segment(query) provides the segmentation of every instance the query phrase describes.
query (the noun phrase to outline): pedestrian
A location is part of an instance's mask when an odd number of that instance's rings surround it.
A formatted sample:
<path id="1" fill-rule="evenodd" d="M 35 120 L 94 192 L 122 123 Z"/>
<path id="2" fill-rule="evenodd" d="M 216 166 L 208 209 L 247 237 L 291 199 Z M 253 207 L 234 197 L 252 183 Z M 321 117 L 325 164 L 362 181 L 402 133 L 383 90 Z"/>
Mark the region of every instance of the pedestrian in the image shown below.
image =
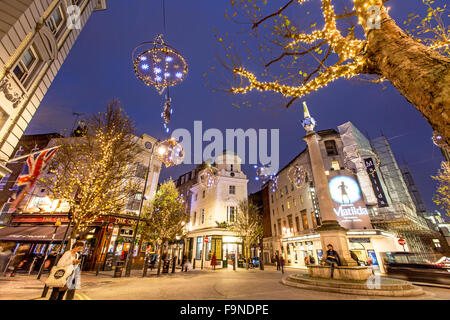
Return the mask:
<path id="1" fill-rule="evenodd" d="M 306 255 L 304 259 L 305 266 L 309 265 L 310 263 L 309 257 Z"/>
<path id="2" fill-rule="evenodd" d="M 280 259 L 278 255 L 279 254 L 276 254 L 275 259 L 277 270 L 278 272 L 280 269 Z"/>
<path id="3" fill-rule="evenodd" d="M 340 259 L 338 253 L 334 250 L 332 245 L 328 243 L 327 248 L 326 257 L 323 263 L 331 266 L 331 278 L 335 277 L 334 276 L 334 270 L 335 266 L 339 266 L 340 264 Z"/>
<path id="4" fill-rule="evenodd" d="M 315 264 L 315 260 L 314 256 L 311 255 L 309 256 L 310 264 Z"/>
<path id="5" fill-rule="evenodd" d="M 211 267 L 212 265 L 214 270 L 215 270 L 217 263 L 215 252 L 212 256 L 211 261 Z"/>
<path id="6" fill-rule="evenodd" d="M 65 286 L 60 288 L 54 286 L 49 300 L 62 300 L 67 291 L 66 300 L 73 300 L 75 293 L 75 289 L 81 289 L 81 285 L 80 254 L 83 250 L 85 245 L 83 241 L 76 241 L 71 250 L 66 251 L 61 257 L 56 266 L 61 267 L 66 267 L 70 265 L 74 265 L 74 270 L 71 276 L 68 277 L 67 281 Z"/>
<path id="7" fill-rule="evenodd" d="M 282 272 L 284 275 L 284 269 L 285 261 L 282 255 L 281 257 L 280 255 L 279 260 L 279 264 Z"/>
<path id="8" fill-rule="evenodd" d="M 155 266 L 155 265 L 157 258 L 157 254 L 152 254 L 151 257 L 150 264 L 150 266 L 151 272 Z"/>

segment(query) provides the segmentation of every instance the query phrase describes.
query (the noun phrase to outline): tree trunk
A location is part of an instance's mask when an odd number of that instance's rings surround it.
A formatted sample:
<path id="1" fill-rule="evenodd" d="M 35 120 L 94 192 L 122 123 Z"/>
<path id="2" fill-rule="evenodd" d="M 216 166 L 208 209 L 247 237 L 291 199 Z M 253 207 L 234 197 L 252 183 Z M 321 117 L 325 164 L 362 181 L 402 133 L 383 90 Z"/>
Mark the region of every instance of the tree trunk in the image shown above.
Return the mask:
<path id="1" fill-rule="evenodd" d="M 161 243 L 160 248 L 159 260 L 158 265 L 157 276 L 159 276 L 160 275 L 161 267 L 162 258 L 163 252 L 165 241 L 164 239 Z"/>
<path id="2" fill-rule="evenodd" d="M 426 118 L 433 128 L 441 134 L 446 142 L 450 144 L 450 59 L 442 55 L 414 40 L 398 27 L 394 20 L 390 18 L 386 11 L 382 10 L 381 19 L 381 29 L 366 30 L 368 43 L 365 55 L 367 59 L 366 72 L 382 75 L 391 82 L 408 101 Z"/>

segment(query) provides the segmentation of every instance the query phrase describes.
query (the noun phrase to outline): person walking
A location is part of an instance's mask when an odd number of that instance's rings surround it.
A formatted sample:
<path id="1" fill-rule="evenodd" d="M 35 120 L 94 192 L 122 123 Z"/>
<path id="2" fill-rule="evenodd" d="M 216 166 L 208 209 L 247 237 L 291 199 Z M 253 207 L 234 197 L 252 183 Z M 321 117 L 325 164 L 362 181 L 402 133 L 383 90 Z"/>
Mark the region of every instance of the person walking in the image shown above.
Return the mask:
<path id="1" fill-rule="evenodd" d="M 217 262 L 215 252 L 212 256 L 211 261 L 211 266 L 213 266 L 214 271 L 216 268 Z"/>
<path id="2" fill-rule="evenodd" d="M 284 269 L 285 261 L 282 255 L 281 257 L 280 255 L 279 260 L 279 264 L 282 272 L 284 275 Z"/>
<path id="3" fill-rule="evenodd" d="M 280 269 L 280 259 L 278 255 L 279 254 L 276 254 L 275 259 L 277 270 L 278 272 Z"/>
<path id="4" fill-rule="evenodd" d="M 314 256 L 310 255 L 309 258 L 310 264 L 315 264 L 315 260 Z"/>
<path id="5" fill-rule="evenodd" d="M 331 278 L 335 277 L 334 276 L 334 270 L 335 266 L 339 266 L 340 264 L 340 258 L 337 252 L 334 250 L 332 245 L 328 243 L 327 248 L 326 257 L 323 263 L 323 264 L 327 264 L 331 266 Z"/>
<path id="6" fill-rule="evenodd" d="M 75 289 L 81 289 L 81 277 L 80 262 L 81 264 L 80 254 L 83 250 L 85 245 L 82 241 L 76 241 L 71 250 L 66 251 L 59 260 L 57 264 L 58 267 L 66 267 L 72 264 L 74 265 L 74 270 L 71 276 L 68 278 L 65 286 L 61 288 L 54 287 L 51 294 L 49 300 L 62 300 L 67 291 L 66 300 L 73 300 L 75 293 Z"/>

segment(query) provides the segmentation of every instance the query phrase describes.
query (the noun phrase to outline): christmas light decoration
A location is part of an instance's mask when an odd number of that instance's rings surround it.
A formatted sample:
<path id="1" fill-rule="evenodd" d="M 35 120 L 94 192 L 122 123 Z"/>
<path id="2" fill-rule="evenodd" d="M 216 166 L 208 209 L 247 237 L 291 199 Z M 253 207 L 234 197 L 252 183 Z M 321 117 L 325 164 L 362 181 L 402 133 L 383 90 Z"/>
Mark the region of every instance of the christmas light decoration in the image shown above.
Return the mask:
<path id="1" fill-rule="evenodd" d="M 267 180 L 272 178 L 273 176 L 271 173 L 272 171 L 270 167 L 268 166 L 260 166 L 254 165 L 254 167 L 256 170 L 256 175 L 255 180 L 264 182 Z"/>
<path id="2" fill-rule="evenodd" d="M 278 189 L 279 185 L 278 187 L 278 176 L 273 176 L 271 180 L 271 189 L 274 194 Z"/>
<path id="3" fill-rule="evenodd" d="M 164 42 L 162 33 L 155 38 L 154 42 L 146 42 L 142 43 L 133 50 L 132 56 L 135 75 L 143 82 L 147 85 L 155 87 L 160 94 L 168 87 L 176 85 L 181 82 L 186 78 L 188 71 L 188 66 L 183 56 L 178 52 Z"/>
<path id="4" fill-rule="evenodd" d="M 435 131 L 433 133 L 432 140 L 435 145 L 441 148 L 446 149 L 450 149 L 449 146 L 444 140 L 442 136 L 442 135 Z"/>
<path id="5" fill-rule="evenodd" d="M 209 165 L 199 173 L 198 180 L 200 184 L 209 189 L 213 187 L 217 182 L 215 167 L 213 167 Z"/>
<path id="6" fill-rule="evenodd" d="M 164 163 L 167 168 L 182 163 L 184 156 L 184 151 L 181 145 L 173 138 L 158 142 L 155 148 L 156 152 L 155 155 L 157 159 Z"/>
<path id="7" fill-rule="evenodd" d="M 302 167 L 298 165 L 294 165 L 293 167 L 292 165 L 288 171 L 288 177 L 292 185 L 293 184 L 297 189 L 305 185 L 307 175 L 306 171 Z"/>

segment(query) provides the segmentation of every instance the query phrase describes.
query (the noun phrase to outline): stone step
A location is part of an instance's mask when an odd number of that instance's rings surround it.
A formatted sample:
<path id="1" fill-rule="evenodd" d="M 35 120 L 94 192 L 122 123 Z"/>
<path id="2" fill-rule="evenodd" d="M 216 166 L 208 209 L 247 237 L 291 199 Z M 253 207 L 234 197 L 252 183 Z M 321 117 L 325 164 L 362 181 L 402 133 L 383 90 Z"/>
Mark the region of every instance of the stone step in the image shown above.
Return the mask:
<path id="1" fill-rule="evenodd" d="M 380 283 L 377 286 L 375 283 L 369 284 L 364 281 L 351 281 L 311 278 L 306 275 L 296 274 L 283 278 L 281 282 L 285 285 L 305 289 L 320 291 L 332 292 L 358 295 L 375 296 L 386 296 L 403 297 L 418 296 L 424 294 L 422 288 L 417 287 L 406 281 L 386 278 L 382 278 Z"/>

